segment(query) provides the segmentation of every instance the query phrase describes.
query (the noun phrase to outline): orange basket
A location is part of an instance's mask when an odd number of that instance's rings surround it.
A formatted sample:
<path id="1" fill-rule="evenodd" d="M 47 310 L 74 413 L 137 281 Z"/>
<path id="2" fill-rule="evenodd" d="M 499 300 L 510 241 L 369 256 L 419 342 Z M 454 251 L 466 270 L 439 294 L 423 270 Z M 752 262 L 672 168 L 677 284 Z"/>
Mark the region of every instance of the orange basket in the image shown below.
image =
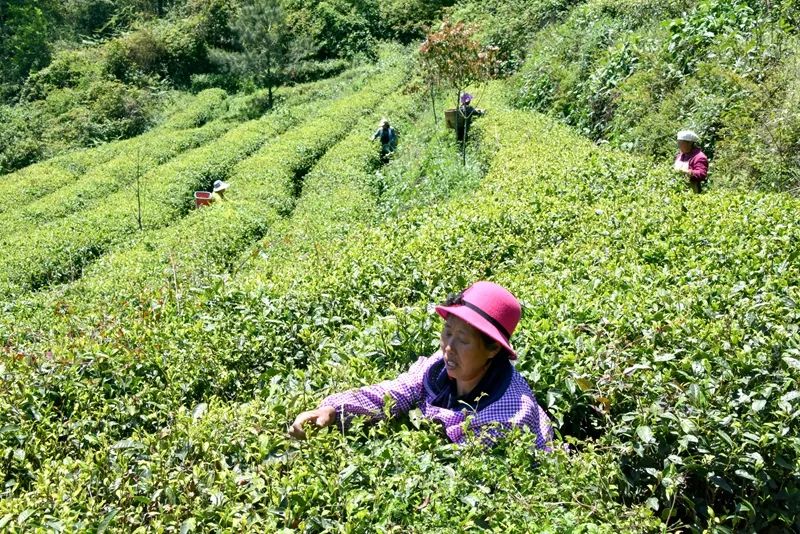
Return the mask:
<path id="1" fill-rule="evenodd" d="M 194 193 L 195 203 L 195 207 L 198 208 L 212 204 L 212 193 L 203 191 L 198 191 Z"/>

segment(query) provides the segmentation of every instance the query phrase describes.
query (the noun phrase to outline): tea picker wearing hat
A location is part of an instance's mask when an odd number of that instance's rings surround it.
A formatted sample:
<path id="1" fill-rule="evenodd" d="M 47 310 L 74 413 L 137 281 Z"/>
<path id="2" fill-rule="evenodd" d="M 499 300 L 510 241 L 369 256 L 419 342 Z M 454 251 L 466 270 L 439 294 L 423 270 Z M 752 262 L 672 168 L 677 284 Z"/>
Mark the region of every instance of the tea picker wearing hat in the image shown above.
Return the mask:
<path id="1" fill-rule="evenodd" d="M 472 95 L 468 93 L 461 94 L 460 101 L 461 104 L 456 115 L 456 135 L 457 141 L 462 142 L 467 138 L 473 117 L 478 117 L 484 115 L 485 111 L 475 108 L 471 105 Z"/>
<path id="2" fill-rule="evenodd" d="M 310 424 L 321 428 L 336 423 L 343 427 L 353 416 L 360 415 L 375 420 L 384 417 L 384 403 L 387 396 L 392 397 L 391 415 L 399 415 L 418 406 L 425 417 L 441 424 L 446 436 L 454 443 L 464 443 L 468 431 L 481 436 L 485 444 L 491 444 L 511 427 L 525 428 L 535 433 L 537 446 L 547 449 L 553 437 L 550 420 L 538 403 L 527 382 L 510 362 L 517 358 L 509 340 L 521 317 L 521 305 L 508 290 L 492 282 L 479 281 L 435 309 L 444 320 L 439 350 L 431 356 L 419 358 L 410 368 L 395 379 L 329 396 L 316 409 L 299 414 L 290 429 L 290 435 L 300 439 L 307 437 L 303 426 Z"/>
<path id="3" fill-rule="evenodd" d="M 677 142 L 679 150 L 674 163 L 674 169 L 686 175 L 692 190 L 696 193 L 701 193 L 703 184 L 707 183 L 708 161 L 707 156 L 702 152 L 698 146 L 700 139 L 698 135 L 694 132 L 689 130 L 684 130 L 677 133 Z"/>
<path id="4" fill-rule="evenodd" d="M 374 134 L 372 140 L 380 139 L 381 145 L 381 158 L 384 162 L 388 160 L 389 154 L 396 150 L 397 137 L 395 129 L 391 127 L 388 119 L 385 118 L 381 120 L 378 128 Z"/>
<path id="5" fill-rule="evenodd" d="M 221 180 L 216 180 L 213 185 L 213 192 L 211 196 L 212 202 L 217 202 L 225 200 L 224 195 L 227 190 L 230 186 L 230 184 Z"/>

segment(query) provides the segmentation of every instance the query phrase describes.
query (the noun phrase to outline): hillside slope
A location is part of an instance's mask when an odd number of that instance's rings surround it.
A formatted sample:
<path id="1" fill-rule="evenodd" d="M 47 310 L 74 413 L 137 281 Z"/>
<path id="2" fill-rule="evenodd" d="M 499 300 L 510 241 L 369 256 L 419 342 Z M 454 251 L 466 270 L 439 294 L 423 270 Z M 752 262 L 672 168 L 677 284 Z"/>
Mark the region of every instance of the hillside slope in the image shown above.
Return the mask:
<path id="1" fill-rule="evenodd" d="M 693 196 L 662 166 L 591 142 L 549 117 L 510 107 L 509 88 L 499 82 L 479 93 L 490 112 L 477 123 L 475 143 L 463 168 L 454 143 L 429 119 L 426 97 L 405 86 L 408 62 L 397 49 L 363 79 L 301 108 L 314 114 L 279 118 L 288 122 L 234 158 L 214 148 L 228 133 L 199 147 L 233 182 L 230 203 L 187 213 L 185 205 L 140 236 L 123 226 L 84 263 L 64 246 L 63 261 L 87 267 L 77 277 L 13 286 L 14 299 L 3 301 L 0 412 L 1 474 L 0 527 L 15 531 L 47 530 L 170 531 L 443 531 L 658 532 L 666 528 L 722 532 L 796 528 L 800 501 L 800 391 L 800 309 L 800 229 L 795 222 L 799 201 L 785 194 L 723 191 Z M 520 354 L 518 368 L 556 418 L 560 437 L 573 451 L 535 452 L 531 435 L 519 432 L 491 452 L 474 443 L 458 449 L 418 416 L 321 432 L 305 443 L 286 437 L 286 423 L 329 393 L 394 376 L 421 355 L 433 352 L 440 323 L 429 307 L 474 280 L 487 278 L 508 286 L 524 302 L 524 318 L 513 341 Z M 398 153 L 382 168 L 370 138 L 377 116 L 395 117 L 402 136 Z M 8 280 L 31 280 L 27 265 L 3 259 Z M 187 187 L 211 178 L 202 166 L 188 166 Z M 19 248 L 32 258 L 61 251 L 35 247 L 40 237 Z M 65 239 L 92 244 L 91 234 L 77 227 Z M 115 208 L 107 200 L 75 216 Z"/>
<path id="2" fill-rule="evenodd" d="M 465 0 L 454 6 L 453 16 L 475 25 L 484 43 L 497 45 L 509 71 L 517 71 L 515 105 L 549 114 L 576 128 L 583 135 L 636 154 L 663 160 L 673 156 L 675 132 L 687 128 L 699 131 L 705 152 L 712 157 L 712 184 L 766 190 L 795 190 L 800 184 L 798 152 L 800 145 L 800 116 L 797 112 L 800 47 L 796 38 L 800 11 L 794 1 L 702 0 L 693 3 L 679 0 L 537 0 L 533 1 Z"/>

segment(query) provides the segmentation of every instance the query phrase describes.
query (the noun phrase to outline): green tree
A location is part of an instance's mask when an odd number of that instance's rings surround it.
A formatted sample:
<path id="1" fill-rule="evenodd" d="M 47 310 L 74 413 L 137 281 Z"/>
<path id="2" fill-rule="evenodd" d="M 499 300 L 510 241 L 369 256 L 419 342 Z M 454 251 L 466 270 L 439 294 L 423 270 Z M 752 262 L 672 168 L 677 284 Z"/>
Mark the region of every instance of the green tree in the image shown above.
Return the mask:
<path id="1" fill-rule="evenodd" d="M 313 45 L 315 59 L 322 60 L 341 58 L 350 58 L 359 55 L 375 58 L 376 37 L 380 24 L 380 16 L 377 0 L 286 0 L 284 4 L 288 14 L 288 22 L 296 36 L 306 36 Z"/>
<path id="2" fill-rule="evenodd" d="M 31 71 L 44 66 L 49 62 L 50 54 L 49 41 L 53 31 L 54 23 L 58 16 L 58 4 L 49 0 L 0 0 L 0 97 L 9 98 L 15 93 L 20 84 Z"/>
<path id="3" fill-rule="evenodd" d="M 384 37 L 397 39 L 404 43 L 408 43 L 424 37 L 426 29 L 432 25 L 440 18 L 444 10 L 454 5 L 455 0 L 386 0 L 380 2 L 379 11 L 383 27 L 382 32 Z"/>
<path id="4" fill-rule="evenodd" d="M 304 58 L 308 49 L 307 43 L 302 39 L 294 39 L 287 22 L 286 13 L 278 0 L 250 0 L 241 6 L 231 25 L 235 37 L 234 50 L 215 49 L 212 53 L 213 57 L 231 72 L 245 78 L 251 78 L 258 84 L 268 88 L 268 106 L 273 107 L 273 89 L 284 81 L 288 68 Z"/>

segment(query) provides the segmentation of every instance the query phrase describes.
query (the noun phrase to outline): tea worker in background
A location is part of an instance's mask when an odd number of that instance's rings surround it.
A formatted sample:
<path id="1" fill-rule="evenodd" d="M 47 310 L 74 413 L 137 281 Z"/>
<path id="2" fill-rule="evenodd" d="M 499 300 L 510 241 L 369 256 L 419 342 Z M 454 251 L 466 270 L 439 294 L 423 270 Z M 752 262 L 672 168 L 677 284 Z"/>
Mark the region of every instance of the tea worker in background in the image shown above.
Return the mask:
<path id="1" fill-rule="evenodd" d="M 380 139 L 381 145 L 381 160 L 387 163 L 389 155 L 396 150 L 396 145 L 397 137 L 395 129 L 391 127 L 388 119 L 384 118 L 380 122 L 379 127 L 373 135 L 372 140 Z"/>
<path id="2" fill-rule="evenodd" d="M 360 415 L 376 420 L 384 417 L 384 403 L 388 395 L 392 401 L 390 411 L 392 415 L 404 414 L 418 405 L 425 417 L 441 424 L 445 434 L 452 442 L 463 443 L 471 432 L 490 446 L 510 428 L 520 427 L 535 433 L 538 448 L 548 449 L 553 436 L 550 420 L 538 403 L 526 380 L 512 365 L 517 356 L 510 343 L 510 338 L 520 320 L 521 310 L 519 302 L 508 290 L 492 282 L 479 281 L 434 309 L 444 320 L 439 342 L 439 350 L 429 357 L 421 357 L 404 373 L 395 378 L 373 385 L 334 394 L 324 399 L 316 409 L 299 414 L 290 429 L 290 434 L 300 440 L 306 437 L 304 426 L 325 427 L 335 423 L 343 428 L 353 416 Z"/>
<path id="3" fill-rule="evenodd" d="M 484 110 L 476 109 L 471 105 L 472 95 L 468 93 L 461 94 L 460 100 L 461 104 L 458 109 L 456 116 L 456 137 L 458 142 L 464 142 L 467 138 L 473 117 L 478 117 L 484 115 Z"/>
<path id="4" fill-rule="evenodd" d="M 211 199 L 214 203 L 225 200 L 224 194 L 230 186 L 230 184 L 224 181 L 220 180 L 216 180 L 213 184 L 213 192 L 211 196 Z"/>
<path id="5" fill-rule="evenodd" d="M 707 182 L 708 164 L 708 159 L 698 146 L 700 139 L 698 135 L 694 132 L 689 130 L 684 130 L 677 133 L 677 142 L 679 150 L 674 163 L 674 169 L 679 172 L 683 173 L 687 176 L 689 184 L 695 193 L 701 193 L 703 185 Z"/>

